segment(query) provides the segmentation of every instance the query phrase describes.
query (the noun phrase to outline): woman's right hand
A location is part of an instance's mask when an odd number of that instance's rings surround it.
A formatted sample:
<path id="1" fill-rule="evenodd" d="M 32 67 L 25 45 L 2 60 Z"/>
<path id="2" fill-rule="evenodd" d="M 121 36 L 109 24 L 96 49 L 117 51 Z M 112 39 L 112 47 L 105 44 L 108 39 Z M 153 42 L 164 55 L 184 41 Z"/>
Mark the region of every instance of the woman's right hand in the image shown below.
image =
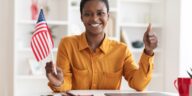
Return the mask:
<path id="1" fill-rule="evenodd" d="M 49 62 L 47 62 L 45 67 L 46 73 L 46 75 L 49 81 L 53 86 L 58 87 L 62 84 L 64 80 L 63 73 L 61 69 L 62 68 L 56 67 L 57 75 L 54 70 L 54 66 L 51 60 L 50 62 Z"/>

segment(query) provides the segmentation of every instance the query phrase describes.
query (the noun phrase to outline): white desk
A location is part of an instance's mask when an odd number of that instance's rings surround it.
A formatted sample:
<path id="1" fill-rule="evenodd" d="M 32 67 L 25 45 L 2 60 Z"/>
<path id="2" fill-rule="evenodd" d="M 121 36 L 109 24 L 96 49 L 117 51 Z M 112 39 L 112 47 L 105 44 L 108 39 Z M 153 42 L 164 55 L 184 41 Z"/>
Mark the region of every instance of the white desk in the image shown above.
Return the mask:
<path id="1" fill-rule="evenodd" d="M 174 93 L 164 92 L 150 91 L 138 92 L 134 91 L 133 93 L 133 91 L 121 90 L 72 90 L 68 92 L 81 96 L 79 95 L 88 96 L 107 96 L 104 94 L 113 93 L 117 94 L 117 95 L 111 95 L 113 96 L 179 96 L 178 94 Z M 36 94 L 30 96 L 65 96 L 66 95 L 63 95 L 67 93 L 42 93 L 38 94 L 38 93 L 35 95 Z M 120 95 L 118 95 L 119 93 L 124 93 Z M 129 94 L 129 95 L 125 93 L 131 93 L 133 94 Z M 109 96 L 110 96 L 110 95 L 106 95 Z"/>

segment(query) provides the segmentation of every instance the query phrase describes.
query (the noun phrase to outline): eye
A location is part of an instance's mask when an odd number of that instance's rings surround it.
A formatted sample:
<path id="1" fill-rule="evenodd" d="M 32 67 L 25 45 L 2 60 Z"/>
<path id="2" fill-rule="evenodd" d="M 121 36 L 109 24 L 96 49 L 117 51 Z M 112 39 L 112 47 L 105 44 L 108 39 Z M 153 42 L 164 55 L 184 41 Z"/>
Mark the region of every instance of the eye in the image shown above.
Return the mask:
<path id="1" fill-rule="evenodd" d="M 104 16 L 106 13 L 102 11 L 101 11 L 96 14 L 99 16 Z"/>
<path id="2" fill-rule="evenodd" d="M 91 14 L 87 12 L 82 15 L 88 17 L 91 15 Z"/>

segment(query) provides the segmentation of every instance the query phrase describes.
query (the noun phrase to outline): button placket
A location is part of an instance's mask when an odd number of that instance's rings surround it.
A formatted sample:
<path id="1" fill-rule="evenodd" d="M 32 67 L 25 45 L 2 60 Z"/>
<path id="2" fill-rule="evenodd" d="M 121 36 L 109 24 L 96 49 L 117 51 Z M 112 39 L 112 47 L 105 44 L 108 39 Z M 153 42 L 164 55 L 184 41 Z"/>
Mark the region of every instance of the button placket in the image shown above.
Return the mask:
<path id="1" fill-rule="evenodd" d="M 94 54 L 91 55 L 91 59 L 92 73 L 92 84 L 91 89 L 96 89 L 97 85 L 97 81 L 96 83 L 97 79 L 97 75 L 96 68 L 95 66 L 96 66 L 94 62 L 96 58 L 95 59 L 96 55 Z"/>

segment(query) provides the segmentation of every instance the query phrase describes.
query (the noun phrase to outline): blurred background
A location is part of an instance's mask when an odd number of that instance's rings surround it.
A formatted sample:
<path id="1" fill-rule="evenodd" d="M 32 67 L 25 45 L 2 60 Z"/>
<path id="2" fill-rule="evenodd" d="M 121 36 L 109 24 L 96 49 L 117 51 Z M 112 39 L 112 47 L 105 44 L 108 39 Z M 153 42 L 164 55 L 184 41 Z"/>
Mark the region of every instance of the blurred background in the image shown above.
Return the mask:
<path id="1" fill-rule="evenodd" d="M 155 51 L 155 60 L 153 77 L 146 90 L 153 91 L 157 91 L 176 92 L 173 83 L 177 77 L 189 77 L 186 72 L 192 67 L 191 61 L 192 53 L 192 29 L 191 25 L 192 21 L 192 14 L 191 10 L 192 1 L 188 0 L 109 0 L 110 6 L 110 18 L 107 26 L 105 30 L 106 34 L 111 38 L 127 44 L 133 55 L 136 62 L 138 62 L 140 55 L 143 50 L 143 35 L 149 22 L 152 22 L 152 29 L 158 37 L 159 41 L 158 47 Z M 30 42 L 32 34 L 40 8 L 43 8 L 47 22 L 51 30 L 52 36 L 55 43 L 55 48 L 53 49 L 54 57 L 56 58 L 58 43 L 62 37 L 76 34 L 80 34 L 85 30 L 80 19 L 79 4 L 80 0 L 0 0 L 0 96 L 28 96 L 27 94 L 38 92 L 51 92 L 47 85 L 48 81 L 45 76 L 44 64 L 39 64 L 36 62 L 30 47 Z M 131 90 L 128 86 L 127 82 L 123 79 L 122 81 L 121 90 Z"/>

